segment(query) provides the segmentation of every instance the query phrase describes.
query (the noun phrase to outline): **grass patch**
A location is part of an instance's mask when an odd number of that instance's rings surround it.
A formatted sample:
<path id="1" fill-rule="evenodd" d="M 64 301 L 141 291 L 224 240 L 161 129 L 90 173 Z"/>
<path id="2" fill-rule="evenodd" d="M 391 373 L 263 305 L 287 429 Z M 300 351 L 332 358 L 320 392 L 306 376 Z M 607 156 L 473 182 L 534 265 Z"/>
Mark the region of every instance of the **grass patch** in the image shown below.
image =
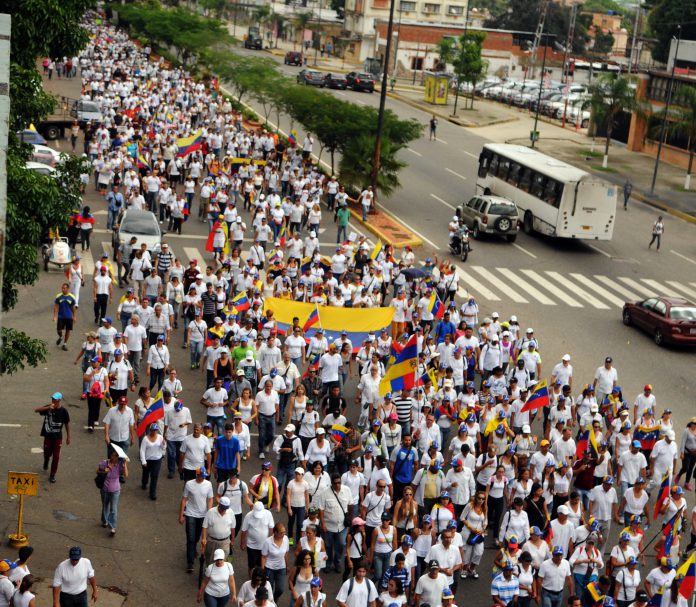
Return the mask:
<path id="1" fill-rule="evenodd" d="M 577 152 L 578 155 L 583 156 L 588 156 L 592 158 L 602 158 L 603 156 L 603 152 L 601 152 L 593 151 L 589 149 L 585 149 Z"/>
<path id="2" fill-rule="evenodd" d="M 672 189 L 673 191 L 680 192 L 684 192 L 693 193 L 696 191 L 693 187 L 689 189 L 687 189 L 682 186 L 679 187 L 673 188 Z"/>
<path id="3" fill-rule="evenodd" d="M 618 173 L 618 170 L 612 167 L 608 167 L 604 168 L 603 166 L 599 165 L 591 165 L 591 168 L 594 170 L 610 173 Z"/>

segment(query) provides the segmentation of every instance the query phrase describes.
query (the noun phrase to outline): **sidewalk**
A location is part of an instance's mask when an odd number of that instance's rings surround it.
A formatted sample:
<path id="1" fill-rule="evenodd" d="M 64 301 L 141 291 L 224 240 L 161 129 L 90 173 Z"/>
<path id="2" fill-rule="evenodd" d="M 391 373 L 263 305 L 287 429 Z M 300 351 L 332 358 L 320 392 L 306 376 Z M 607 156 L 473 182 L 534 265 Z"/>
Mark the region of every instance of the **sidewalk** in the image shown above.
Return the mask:
<path id="1" fill-rule="evenodd" d="M 687 221 L 696 223 L 696 190 L 684 191 L 685 169 L 670 164 L 664 161 L 660 162 L 654 195 L 650 193 L 655 158 L 645 153 L 628 151 L 622 144 L 612 142 L 609 149 L 608 169 L 602 169 L 602 158 L 604 150 L 604 138 L 598 138 L 593 142 L 585 129 L 576 130 L 572 124 L 563 128 L 559 122 L 540 115 L 537 127 L 540 137 L 535 147 L 543 152 L 601 176 L 608 182 L 621 186 L 628 180 L 633 184 L 632 197 Z M 534 114 L 526 110 L 478 98 L 474 101 L 474 110 L 461 110 L 462 104 L 470 101 L 460 97 L 456 116 L 451 116 L 455 101 L 451 95 L 447 106 L 435 106 L 423 101 L 423 91 L 403 90 L 397 85 L 395 92 L 388 95 L 411 106 L 463 127 L 475 129 L 475 134 L 495 142 L 530 145 L 530 133 L 534 128 Z M 623 203 L 623 194 L 619 191 L 619 202 Z"/>

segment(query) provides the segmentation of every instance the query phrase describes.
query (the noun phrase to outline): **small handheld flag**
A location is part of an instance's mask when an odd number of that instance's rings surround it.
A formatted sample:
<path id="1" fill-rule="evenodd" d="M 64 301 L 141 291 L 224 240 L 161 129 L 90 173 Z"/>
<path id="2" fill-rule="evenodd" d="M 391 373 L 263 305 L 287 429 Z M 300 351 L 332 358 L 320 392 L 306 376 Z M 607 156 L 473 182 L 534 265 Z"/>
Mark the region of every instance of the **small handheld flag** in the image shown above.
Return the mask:
<path id="1" fill-rule="evenodd" d="M 163 402 L 162 391 L 160 390 L 152 404 L 148 407 L 142 420 L 138 425 L 136 430 L 138 437 L 142 437 L 146 432 L 149 425 L 164 417 L 164 406 Z"/>
<path id="2" fill-rule="evenodd" d="M 696 579 L 696 551 L 692 551 L 690 556 L 677 571 L 677 577 L 683 577 L 678 590 L 679 594 L 686 600 L 690 600 L 694 592 Z"/>
<path id="3" fill-rule="evenodd" d="M 549 402 L 548 385 L 546 380 L 542 380 L 534 387 L 521 411 L 522 412 L 533 410 L 547 406 L 549 406 Z"/>
<path id="4" fill-rule="evenodd" d="M 291 129 L 291 131 L 288 137 L 288 141 L 290 145 L 295 146 L 297 145 L 297 133 L 295 129 Z"/>
<path id="5" fill-rule="evenodd" d="M 439 298 L 435 290 L 433 290 L 428 306 L 429 313 L 432 313 L 434 318 L 440 320 L 444 317 L 445 308 Z"/>
<path id="6" fill-rule="evenodd" d="M 661 483 L 658 495 L 655 503 L 653 515 L 655 521 L 658 518 L 660 510 L 664 502 L 669 496 L 671 476 L 668 470 L 663 477 Z"/>
<path id="7" fill-rule="evenodd" d="M 378 239 L 378 240 L 370 255 L 370 257 L 373 261 L 377 261 L 376 260 L 382 250 L 383 246 L 381 239 Z"/>
<path id="8" fill-rule="evenodd" d="M 242 291 L 236 296 L 232 299 L 231 303 L 234 308 L 237 312 L 241 312 L 250 309 L 251 305 L 246 293 L 246 291 Z"/>
<path id="9" fill-rule="evenodd" d="M 307 332 L 306 331 L 314 325 L 320 323 L 319 313 L 317 305 L 310 314 L 308 318 L 303 327 L 303 331 Z"/>

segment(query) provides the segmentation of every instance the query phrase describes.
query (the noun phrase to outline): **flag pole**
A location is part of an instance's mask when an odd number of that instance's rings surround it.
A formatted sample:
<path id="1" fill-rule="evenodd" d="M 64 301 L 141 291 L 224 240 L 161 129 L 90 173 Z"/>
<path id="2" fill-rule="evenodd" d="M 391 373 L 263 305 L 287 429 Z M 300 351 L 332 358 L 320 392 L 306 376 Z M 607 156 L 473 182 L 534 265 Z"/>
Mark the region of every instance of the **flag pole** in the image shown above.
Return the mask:
<path id="1" fill-rule="evenodd" d="M 663 533 L 665 527 L 661 527 L 658 531 L 650 540 L 639 553 L 639 556 L 644 554 L 649 546 L 655 541 L 659 535 Z M 671 524 L 676 524 L 677 519 L 686 507 L 687 506 L 682 506 L 668 522 L 667 522 L 665 526 Z"/>

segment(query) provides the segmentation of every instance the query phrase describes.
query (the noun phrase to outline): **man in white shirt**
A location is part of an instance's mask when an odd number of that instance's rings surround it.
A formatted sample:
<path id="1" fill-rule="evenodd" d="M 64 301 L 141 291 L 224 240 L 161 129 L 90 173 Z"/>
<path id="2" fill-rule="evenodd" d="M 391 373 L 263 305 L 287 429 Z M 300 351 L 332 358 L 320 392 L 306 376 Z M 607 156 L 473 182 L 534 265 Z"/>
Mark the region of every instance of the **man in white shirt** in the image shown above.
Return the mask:
<path id="1" fill-rule="evenodd" d="M 453 541 L 455 530 L 447 528 L 440 536 L 440 542 L 432 546 L 428 552 L 425 559 L 427 561 L 436 560 L 439 564 L 441 573 L 445 574 L 449 586 L 455 585 L 455 581 L 458 577 L 457 572 L 462 568 L 462 556 L 460 550 L 453 545 Z"/>
<path id="2" fill-rule="evenodd" d="M 322 390 L 324 394 L 328 393 L 333 386 L 340 386 L 339 381 L 339 373 L 342 366 L 342 360 L 341 356 L 337 351 L 336 343 L 331 343 L 328 348 L 328 352 L 322 355 L 319 363 L 320 377 L 322 381 Z"/>
<path id="3" fill-rule="evenodd" d="M 656 409 L 656 399 L 652 391 L 652 385 L 647 383 L 644 387 L 643 392 L 637 396 L 634 403 L 633 421 L 634 425 L 647 409 L 651 409 L 654 413 Z"/>
<path id="4" fill-rule="evenodd" d="M 562 358 L 560 363 L 556 364 L 552 371 L 551 380 L 554 384 L 557 380 L 561 380 L 561 385 L 570 385 L 572 388 L 573 367 L 570 363 L 571 358 L 569 354 L 565 354 Z"/>
<path id="5" fill-rule="evenodd" d="M 61 562 L 55 570 L 53 581 L 53 605 L 87 605 L 87 583 L 92 587 L 91 597 L 93 602 L 97 602 L 98 594 L 94 569 L 89 559 L 82 558 L 82 549 L 78 546 L 73 546 L 69 551 L 69 558 Z"/>
<path id="6" fill-rule="evenodd" d="M 186 546 L 187 572 L 192 572 L 196 553 L 196 547 L 202 534 L 203 522 L 207 512 L 213 507 L 213 491 L 211 482 L 206 480 L 207 475 L 205 468 L 201 467 L 194 472 L 195 480 L 190 480 L 185 484 L 179 510 L 179 524 L 185 525 L 186 535 Z"/>
<path id="7" fill-rule="evenodd" d="M 617 508 L 618 504 L 618 498 L 616 490 L 614 487 L 614 479 L 610 476 L 605 476 L 602 480 L 602 484 L 594 487 L 589 494 L 589 516 L 594 518 L 598 521 L 601 537 L 606 539 L 609 537 L 609 533 L 612 520 L 618 518 Z"/>
<path id="8" fill-rule="evenodd" d="M 262 547 L 266 539 L 272 535 L 274 524 L 273 516 L 270 511 L 265 508 L 262 501 L 256 501 L 250 512 L 246 514 L 242 522 L 240 544 L 241 550 L 247 552 L 247 557 L 249 568 L 249 578 L 251 578 L 253 569 L 261 564 Z"/>
<path id="9" fill-rule="evenodd" d="M 224 410 L 228 403 L 229 399 L 227 391 L 222 386 L 223 380 L 220 376 L 214 379 L 214 386 L 205 391 L 200 401 L 203 406 L 207 408 L 207 416 L 206 421 L 211 424 L 213 428 L 217 428 L 217 434 L 222 435 L 224 431 L 224 425 L 225 415 Z"/>
<path id="10" fill-rule="evenodd" d="M 536 581 L 537 589 L 536 595 L 541 597 L 542 604 L 548 607 L 560 607 L 562 600 L 565 586 L 569 589 L 569 594 L 574 594 L 574 582 L 568 561 L 563 557 L 564 551 L 560 546 L 554 546 L 552 553 L 552 558 L 546 560 L 542 563 L 537 575 Z"/>
<path id="11" fill-rule="evenodd" d="M 440 571 L 440 563 L 436 560 L 431 560 L 428 564 L 428 572 L 421 576 L 418 581 L 415 588 L 415 607 L 419 607 L 426 604 L 432 607 L 441 607 L 442 603 L 441 599 L 442 591 L 450 586 L 447 576 Z"/>
<path id="12" fill-rule="evenodd" d="M 613 361 L 612 357 L 606 357 L 604 365 L 600 367 L 596 370 L 592 386 L 595 390 L 597 403 L 603 403 L 605 397 L 611 393 L 613 388 L 617 385 L 618 379 L 618 374 L 616 370 L 613 366 Z"/>
<path id="13" fill-rule="evenodd" d="M 202 525 L 201 546 L 204 550 L 206 563 L 208 566 L 212 561 L 212 556 L 216 550 L 220 549 L 224 551 L 226 559 L 229 555 L 230 551 L 230 541 L 231 531 L 235 526 L 235 518 L 230 509 L 230 499 L 224 496 L 219 499 L 217 506 L 210 508 L 206 513 Z"/>
<path id="14" fill-rule="evenodd" d="M 186 481 L 193 480 L 196 476 L 196 470 L 205 469 L 210 469 L 211 453 L 210 443 L 206 437 L 202 435 L 202 428 L 200 424 L 195 424 L 193 428 L 193 434 L 185 437 L 180 447 L 178 468 L 180 476 Z"/>
<path id="15" fill-rule="evenodd" d="M 650 488 L 659 486 L 664 476 L 667 472 L 671 478 L 673 476 L 678 456 L 678 450 L 677 445 L 674 440 L 675 436 L 674 430 L 668 428 L 664 433 L 664 437 L 656 442 L 650 455 Z"/>
<path id="16" fill-rule="evenodd" d="M 634 485 L 638 478 L 646 476 L 647 461 L 641 450 L 641 442 L 633 439 L 630 449 L 622 454 L 619 458 L 617 464 L 617 477 L 621 485 L 621 497 L 625 494 L 628 489 Z"/>
<path id="17" fill-rule="evenodd" d="M 557 519 L 551 520 L 551 529 L 553 533 L 553 540 L 555 547 L 562 547 L 564 558 L 568 557 L 572 552 L 575 527 L 568 517 L 570 513 L 569 507 L 565 505 L 560 505 L 557 511 Z"/>
<path id="18" fill-rule="evenodd" d="M 125 396 L 121 396 L 118 400 L 117 407 L 113 407 L 108 410 L 103 420 L 104 426 L 105 441 L 107 446 L 107 454 L 111 443 L 118 445 L 127 454 L 130 446 L 136 442 L 136 437 L 134 423 L 135 423 L 133 411 L 128 405 L 128 398 Z"/>
<path id="19" fill-rule="evenodd" d="M 256 402 L 259 415 L 259 435 L 258 439 L 259 453 L 259 459 L 265 459 L 265 448 L 275 439 L 275 424 L 280 422 L 280 404 L 278 392 L 273 389 L 273 382 L 270 378 L 265 380 L 263 385 L 263 389 L 256 394 Z"/>
<path id="20" fill-rule="evenodd" d="M 341 476 L 335 472 L 331 477 L 331 486 L 323 489 L 318 498 L 317 506 L 319 507 L 320 526 L 326 546 L 327 558 L 325 572 L 334 571 L 341 574 L 341 565 L 344 557 L 346 537 L 348 529 L 345 524 L 346 519 L 352 499 L 351 489 L 342 485 Z"/>
<path id="21" fill-rule="evenodd" d="M 186 437 L 188 426 L 192 424 L 192 418 L 189 408 L 184 406 L 180 401 L 176 401 L 172 409 L 165 412 L 164 421 L 164 436 L 166 441 L 167 451 L 168 478 L 173 478 L 179 457 L 179 453 L 183 442 Z"/>
<path id="22" fill-rule="evenodd" d="M 338 607 L 375 607 L 378 596 L 377 590 L 373 582 L 366 577 L 367 573 L 367 566 L 364 562 L 360 562 L 355 570 L 355 575 L 343 583 L 336 597 Z"/>

